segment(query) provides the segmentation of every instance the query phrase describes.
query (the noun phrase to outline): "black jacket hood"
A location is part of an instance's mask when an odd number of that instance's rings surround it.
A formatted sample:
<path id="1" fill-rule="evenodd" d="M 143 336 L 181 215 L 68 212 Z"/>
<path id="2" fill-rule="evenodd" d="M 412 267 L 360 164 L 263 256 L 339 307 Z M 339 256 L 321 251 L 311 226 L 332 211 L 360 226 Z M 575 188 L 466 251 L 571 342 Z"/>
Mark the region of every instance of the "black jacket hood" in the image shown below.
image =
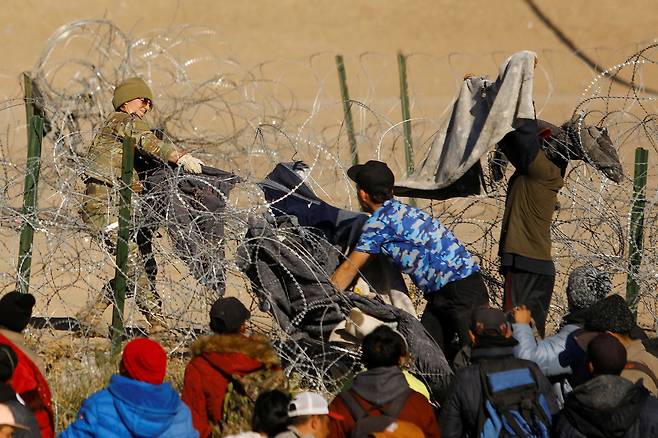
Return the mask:
<path id="1" fill-rule="evenodd" d="M 638 420 L 650 392 L 642 386 L 642 381 L 633 383 L 619 376 L 603 375 L 595 378 L 576 388 L 570 395 L 566 401 L 563 414 L 567 416 L 571 424 L 583 434 L 589 437 L 602 437 L 607 438 L 624 437 L 633 424 Z"/>

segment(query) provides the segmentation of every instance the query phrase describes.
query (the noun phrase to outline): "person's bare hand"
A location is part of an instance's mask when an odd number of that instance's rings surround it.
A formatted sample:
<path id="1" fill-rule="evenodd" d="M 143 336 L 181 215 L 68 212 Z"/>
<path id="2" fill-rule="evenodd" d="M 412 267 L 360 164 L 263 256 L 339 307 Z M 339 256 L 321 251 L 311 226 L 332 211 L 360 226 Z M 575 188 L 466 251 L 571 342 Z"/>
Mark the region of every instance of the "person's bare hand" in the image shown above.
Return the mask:
<path id="1" fill-rule="evenodd" d="M 523 324 L 530 324 L 532 316 L 530 311 L 525 305 L 521 305 L 514 308 L 513 316 L 516 323 Z"/>

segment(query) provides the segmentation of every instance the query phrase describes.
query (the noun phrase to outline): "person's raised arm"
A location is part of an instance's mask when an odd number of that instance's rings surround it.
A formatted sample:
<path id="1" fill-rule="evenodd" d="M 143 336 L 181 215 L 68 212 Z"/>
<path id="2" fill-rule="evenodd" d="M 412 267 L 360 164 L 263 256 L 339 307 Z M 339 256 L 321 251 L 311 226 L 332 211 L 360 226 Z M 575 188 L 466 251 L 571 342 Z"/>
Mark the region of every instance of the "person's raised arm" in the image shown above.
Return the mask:
<path id="1" fill-rule="evenodd" d="M 359 269 L 365 265 L 371 254 L 359 251 L 352 251 L 345 261 L 341 263 L 332 275 L 330 280 L 337 290 L 344 291 L 352 282 L 358 273 Z"/>

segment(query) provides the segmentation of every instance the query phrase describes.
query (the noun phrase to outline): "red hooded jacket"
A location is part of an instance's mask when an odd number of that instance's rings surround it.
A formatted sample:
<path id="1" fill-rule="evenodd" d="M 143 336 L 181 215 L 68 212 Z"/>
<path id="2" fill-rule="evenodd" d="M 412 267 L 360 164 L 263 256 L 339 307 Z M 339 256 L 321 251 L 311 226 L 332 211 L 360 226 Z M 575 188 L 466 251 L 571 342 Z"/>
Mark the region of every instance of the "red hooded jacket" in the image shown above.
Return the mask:
<path id="1" fill-rule="evenodd" d="M 372 416 L 380 416 L 382 412 L 373 406 L 387 406 L 404 395 L 410 388 L 401 370 L 396 366 L 375 368 L 361 372 L 355 377 L 349 390 L 361 407 Z M 421 429 L 426 438 L 440 438 L 441 434 L 433 407 L 425 397 L 412 390 L 396 419 L 410 423 Z M 355 427 L 356 423 L 352 413 L 339 394 L 329 405 L 329 411 L 341 416 L 342 420 L 331 419 L 329 438 L 345 438 L 351 435 Z"/>
<path id="2" fill-rule="evenodd" d="M 16 354 L 18 358 L 18 363 L 15 369 L 10 385 L 16 393 L 20 395 L 32 411 L 38 423 L 43 438 L 50 438 L 54 437 L 54 415 L 52 407 L 52 398 L 48 383 L 35 363 L 19 348 L 4 335 L 0 333 L 0 343 L 9 346 Z"/>
<path id="3" fill-rule="evenodd" d="M 261 336 L 248 337 L 238 334 L 200 337 L 192 346 L 193 358 L 187 366 L 185 372 L 182 399 L 188 406 L 192 413 L 194 427 L 198 430 L 201 438 L 208 437 L 212 431 L 212 425 L 221 423 L 223 415 L 224 399 L 229 382 L 217 368 L 230 375 L 244 376 L 265 366 L 279 366 L 278 356 L 267 339 Z"/>

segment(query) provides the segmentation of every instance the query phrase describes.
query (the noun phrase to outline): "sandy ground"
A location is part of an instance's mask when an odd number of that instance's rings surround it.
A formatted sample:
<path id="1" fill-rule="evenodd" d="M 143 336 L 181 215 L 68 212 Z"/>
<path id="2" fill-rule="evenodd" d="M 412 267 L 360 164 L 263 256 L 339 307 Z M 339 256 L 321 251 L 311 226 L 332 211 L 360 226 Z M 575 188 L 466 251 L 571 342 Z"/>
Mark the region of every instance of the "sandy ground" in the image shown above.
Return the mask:
<path id="1" fill-rule="evenodd" d="M 318 82 L 308 81 L 308 70 L 284 67 L 318 54 L 328 80 L 326 87 L 333 91 L 324 98 L 338 102 L 338 91 L 332 55 L 339 53 L 345 55 L 354 98 L 367 100 L 379 108 L 390 108 L 399 99 L 395 55 L 398 50 L 413 55 L 409 62 L 411 91 L 414 103 L 414 115 L 437 118 L 455 92 L 455 81 L 468 72 L 495 74 L 495 67 L 511 52 L 523 49 L 535 50 L 543 55 L 540 65 L 551 79 L 537 82 L 538 95 L 551 96 L 545 103 L 539 99 L 543 117 L 560 122 L 568 116 L 595 74 L 580 61 L 566 52 L 561 42 L 540 21 L 523 0 L 502 0 L 485 2 L 436 0 L 432 1 L 401 0 L 373 1 L 338 0 L 323 3 L 299 0 L 223 2 L 199 0 L 85 1 L 54 1 L 6 0 L 0 12 L 0 43 L 4 61 L 0 66 L 0 99 L 21 97 L 19 73 L 33 68 L 48 37 L 60 26 L 74 20 L 94 18 L 108 18 L 130 35 L 140 35 L 149 31 L 187 25 L 212 29 L 223 44 L 220 50 L 246 67 L 270 61 L 270 74 L 276 77 L 278 65 L 284 82 L 293 89 L 300 106 L 309 105 L 316 96 Z M 654 0 L 637 0 L 622 2 L 615 0 L 543 0 L 536 3 L 580 48 L 602 65 L 614 65 L 635 52 L 639 43 L 653 40 L 657 36 L 655 19 L 658 6 Z M 2 234 L 4 284 L 10 284 L 17 242 L 11 232 Z M 16 142 L 8 153 L 20 157 L 24 152 L 24 132 L 16 134 Z M 78 301 L 78 293 L 70 292 L 68 296 L 56 298 L 68 308 Z M 632 147 L 620 151 L 624 160 L 631 160 Z M 82 285 L 100 283 L 90 276 Z M 342 117 L 337 105 L 334 118 Z M 89 246 L 81 240 L 76 247 Z M 371 72 L 363 69 L 376 64 Z"/>
<path id="2" fill-rule="evenodd" d="M 103 18 L 113 21 L 126 33 L 138 35 L 150 30 L 181 25 L 198 26 L 214 30 L 227 49 L 241 64 L 249 66 L 272 60 L 297 59 L 320 53 L 340 53 L 348 57 L 370 52 L 393 56 L 399 50 L 409 53 L 420 53 L 438 57 L 459 53 L 479 55 L 484 66 L 493 53 L 503 54 L 523 49 L 563 49 L 563 45 L 538 19 L 523 0 L 502 0 L 486 2 L 447 0 L 423 1 L 414 0 L 366 1 L 341 0 L 325 3 L 298 0 L 227 2 L 181 0 L 105 1 L 6 0 L 0 13 L 0 45 L 3 49 L 3 63 L 0 67 L 0 95 L 19 96 L 17 78 L 20 72 L 31 69 L 38 58 L 45 42 L 55 29 L 73 20 Z M 605 48 L 620 48 L 656 38 L 655 17 L 658 7 L 653 0 L 635 0 L 622 3 L 615 0 L 588 0 L 577 2 L 566 0 L 540 0 L 536 3 L 579 47 L 592 56 L 605 58 Z M 569 81 L 561 81 L 556 91 L 558 95 L 578 94 L 591 76 L 584 75 L 579 61 L 559 66 Z M 434 71 L 413 71 L 413 83 L 446 81 Z M 397 97 L 397 89 L 393 86 L 387 93 L 378 89 L 378 100 Z M 303 95 L 303 90 L 297 90 L 300 99 L 312 97 Z M 445 89 L 451 96 L 454 89 L 450 86 Z M 296 77 L 290 77 L 289 84 L 295 84 Z M 603 66 L 611 60 L 601 59 Z"/>

